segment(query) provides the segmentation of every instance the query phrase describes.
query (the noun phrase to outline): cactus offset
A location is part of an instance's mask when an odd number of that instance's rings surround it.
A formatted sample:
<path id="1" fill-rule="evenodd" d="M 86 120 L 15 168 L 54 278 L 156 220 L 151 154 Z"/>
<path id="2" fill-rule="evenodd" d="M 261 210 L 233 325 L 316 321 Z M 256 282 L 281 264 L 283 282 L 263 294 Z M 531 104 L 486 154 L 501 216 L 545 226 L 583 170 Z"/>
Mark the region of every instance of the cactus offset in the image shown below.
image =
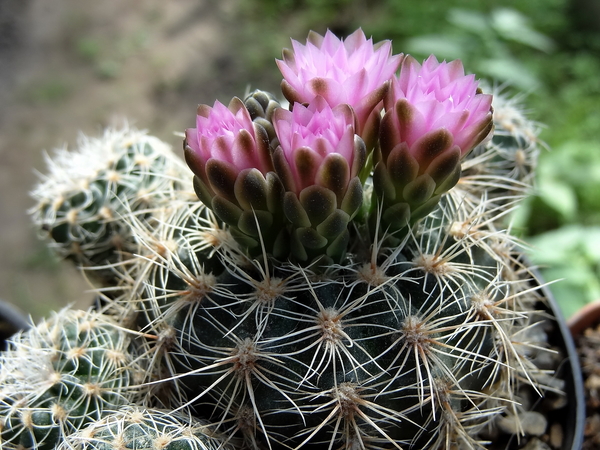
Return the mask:
<path id="1" fill-rule="evenodd" d="M 107 284 L 115 282 L 110 270 L 98 270 L 103 265 L 114 264 L 127 258 L 135 247 L 128 227 L 120 218 L 126 211 L 122 204 L 134 205 L 138 214 L 149 214 L 163 198 L 171 196 L 173 191 L 181 189 L 184 167 L 179 159 L 174 157 L 168 145 L 155 138 L 137 130 L 124 127 L 120 130 L 108 129 L 101 138 L 92 139 L 82 136 L 76 153 L 64 149 L 56 152 L 53 159 L 47 159 L 50 172 L 31 194 L 38 203 L 32 210 L 33 220 L 42 233 L 47 233 L 52 239 L 55 247 L 61 256 L 73 259 L 75 263 L 83 267 L 93 267 L 101 282 Z"/>
<path id="2" fill-rule="evenodd" d="M 0 416 L 2 423 L 0 438 L 3 450 L 33 448 L 40 450 L 53 449 L 61 441 L 62 436 L 80 428 L 88 422 L 100 419 L 104 410 L 114 410 L 131 402 L 139 401 L 144 397 L 145 389 L 138 386 L 144 378 L 144 361 L 137 360 L 131 332 L 127 332 L 110 319 L 98 313 L 66 310 L 13 338 L 8 349 L 0 359 L 0 381 L 1 385 Z"/>
<path id="3" fill-rule="evenodd" d="M 124 407 L 119 412 L 108 415 L 76 433 L 68 436 L 58 450 L 66 450 L 77 448 L 83 450 L 119 450 L 125 448 L 155 450 L 153 449 L 170 450 L 228 450 L 232 448 L 226 444 L 223 436 L 219 436 L 209 425 L 203 422 L 193 420 L 188 416 L 167 411 L 129 407 Z"/>

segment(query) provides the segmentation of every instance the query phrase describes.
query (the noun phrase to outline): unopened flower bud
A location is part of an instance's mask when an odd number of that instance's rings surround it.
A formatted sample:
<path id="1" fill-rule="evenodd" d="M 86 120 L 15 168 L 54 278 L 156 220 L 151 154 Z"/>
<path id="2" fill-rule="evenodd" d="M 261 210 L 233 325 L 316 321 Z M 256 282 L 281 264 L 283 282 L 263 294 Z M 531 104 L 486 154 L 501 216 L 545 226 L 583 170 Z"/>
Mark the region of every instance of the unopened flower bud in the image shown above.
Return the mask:
<path id="1" fill-rule="evenodd" d="M 388 91 L 390 82 L 402 59 L 402 55 L 392 55 L 391 41 L 385 41 L 374 45 L 372 39 L 367 39 L 362 30 L 358 29 L 344 40 L 339 39 L 330 30 L 323 36 L 311 31 L 305 46 L 293 40 L 291 50 L 287 49 L 283 50 L 283 59 L 276 61 L 283 75 L 282 88 L 283 93 L 290 103 L 309 103 L 317 96 L 322 96 L 331 107 L 343 104 L 349 104 L 355 113 L 357 122 L 355 132 L 363 138 L 371 148 L 376 138 L 379 121 L 380 103 Z"/>
<path id="2" fill-rule="evenodd" d="M 304 261 L 314 256 L 325 255 L 339 260 L 345 252 L 348 239 L 347 225 L 362 204 L 362 185 L 358 176 L 365 163 L 366 152 L 363 140 L 354 133 L 354 122 L 352 112 L 346 104 L 331 108 L 323 97 L 318 96 L 307 106 L 296 103 L 291 111 L 281 109 L 274 111 L 273 122 L 280 143 L 273 153 L 274 167 L 286 190 L 284 201 L 284 213 L 293 226 L 292 239 L 292 252 L 297 259 Z"/>
<path id="3" fill-rule="evenodd" d="M 374 172 L 375 191 L 383 205 L 383 221 L 395 231 L 429 213 L 437 203 L 441 195 L 454 186 L 460 177 L 460 166 L 462 158 L 473 148 L 491 135 L 493 129 L 491 95 L 482 94 L 473 75 L 465 75 L 462 63 L 458 60 L 440 63 L 431 55 L 422 65 L 409 55 L 402 63 L 399 77 L 395 79 L 385 102 L 386 112 L 382 120 L 380 131 L 380 152 Z"/>

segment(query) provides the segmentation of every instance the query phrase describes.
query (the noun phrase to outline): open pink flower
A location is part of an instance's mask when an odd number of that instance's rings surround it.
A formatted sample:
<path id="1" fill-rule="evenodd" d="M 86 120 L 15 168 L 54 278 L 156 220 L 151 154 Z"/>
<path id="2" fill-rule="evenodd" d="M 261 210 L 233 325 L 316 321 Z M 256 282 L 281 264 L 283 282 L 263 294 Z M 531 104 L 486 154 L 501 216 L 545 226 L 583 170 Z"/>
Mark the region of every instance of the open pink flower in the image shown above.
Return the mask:
<path id="1" fill-rule="evenodd" d="M 282 90 L 285 96 L 290 102 L 307 103 L 317 96 L 322 96 L 331 107 L 345 103 L 350 105 L 355 111 L 358 122 L 357 134 L 361 135 L 372 111 L 383 98 L 388 88 L 390 82 L 402 59 L 401 55 L 391 56 L 391 42 L 386 40 L 374 46 L 371 38 L 367 40 L 362 30 L 358 29 L 344 40 L 338 38 L 329 30 L 324 37 L 314 32 L 309 33 L 306 46 L 292 39 L 293 50 L 285 49 L 283 53 L 283 60 L 276 60 L 283 75 Z"/>
<path id="2" fill-rule="evenodd" d="M 228 165 L 234 170 L 238 172 L 245 169 L 256 168 L 264 174 L 272 170 L 272 166 L 266 138 L 262 130 L 257 130 L 243 102 L 237 97 L 230 102 L 228 108 L 217 100 L 212 108 L 207 105 L 199 105 L 195 128 L 187 129 L 184 147 L 187 162 L 195 173 L 204 179 L 206 166 L 212 160 Z"/>
<path id="3" fill-rule="evenodd" d="M 434 133 L 439 131 L 438 135 L 444 136 L 447 147 L 458 147 L 461 157 L 465 156 L 469 151 L 492 133 L 492 96 L 481 93 L 474 75 L 465 75 L 461 60 L 440 63 L 432 54 L 421 66 L 412 56 L 407 56 L 402 63 L 399 77 L 394 80 L 392 87 L 386 98 L 386 116 L 383 121 L 381 138 L 383 147 L 389 152 L 391 148 L 401 142 L 406 143 L 413 151 L 413 156 L 418 157 L 421 152 L 430 152 L 421 143 Z"/>
<path id="4" fill-rule="evenodd" d="M 275 169 L 287 190 L 298 194 L 305 188 L 316 184 L 326 187 L 337 186 L 334 191 L 345 190 L 349 180 L 359 172 L 364 161 L 364 148 L 361 153 L 362 143 L 355 135 L 353 115 L 349 107 L 344 104 L 331 108 L 323 97 L 318 96 L 307 106 L 297 103 L 293 105 L 293 110 L 277 109 L 273 116 L 273 124 L 279 141 L 279 145 L 273 155 Z"/>

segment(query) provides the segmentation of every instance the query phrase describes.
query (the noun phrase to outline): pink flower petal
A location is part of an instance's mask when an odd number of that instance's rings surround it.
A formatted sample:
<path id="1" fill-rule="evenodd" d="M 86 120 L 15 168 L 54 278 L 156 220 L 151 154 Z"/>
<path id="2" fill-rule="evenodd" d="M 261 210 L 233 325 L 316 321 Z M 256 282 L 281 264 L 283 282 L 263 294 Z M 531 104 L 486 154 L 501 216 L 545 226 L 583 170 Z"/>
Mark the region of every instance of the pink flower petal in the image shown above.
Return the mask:
<path id="1" fill-rule="evenodd" d="M 266 145 L 264 141 L 257 142 L 253 123 L 249 113 L 242 101 L 238 98 L 233 98 L 228 107 L 216 100 L 213 106 L 203 105 L 198 106 L 196 121 L 196 128 L 186 130 L 186 143 L 189 148 L 187 152 L 193 152 L 198 156 L 188 158 L 197 161 L 203 161 L 203 164 L 212 159 L 230 164 L 238 171 L 250 168 L 257 168 L 265 173 L 270 169 L 270 165 L 265 165 L 262 148 Z"/>
<path id="2" fill-rule="evenodd" d="M 293 177 L 296 195 L 306 187 L 313 185 L 317 182 L 315 178 L 321 164 L 328 155 L 338 154 L 346 160 L 350 168 L 354 157 L 355 148 L 354 117 L 349 106 L 343 105 L 331 108 L 324 97 L 318 96 L 306 106 L 299 103 L 294 103 L 292 111 L 278 110 L 273 114 L 273 123 L 280 145 L 277 152 L 277 159 L 285 158 L 286 162 L 278 161 L 275 165 L 277 171 L 277 167 L 286 172 L 279 175 L 288 180 Z M 286 186 L 290 186 L 291 182 L 285 182 Z"/>
<path id="3" fill-rule="evenodd" d="M 403 141 L 411 147 L 424 135 L 437 130 L 446 130 L 454 136 L 454 143 L 460 147 L 463 157 L 477 143 L 481 133 L 486 130 L 491 120 L 491 96 L 477 93 L 478 84 L 473 75 L 465 75 L 462 63 L 458 60 L 447 62 L 439 62 L 432 54 L 421 64 L 409 55 L 403 59 L 399 76 L 393 81 L 390 91 L 385 100 L 385 105 L 392 117 L 383 121 L 387 124 L 381 131 L 389 136 L 381 136 L 388 150 Z M 401 131 L 399 137 L 390 131 L 394 119 Z M 403 103 L 398 106 L 399 102 L 409 102 L 410 108 Z"/>
<path id="4" fill-rule="evenodd" d="M 277 64 L 284 78 L 282 89 L 285 96 L 290 102 L 309 103 L 317 96 L 321 96 L 333 107 L 344 102 L 356 109 L 359 120 L 357 132 L 361 132 L 371 112 L 382 98 L 375 101 L 364 102 L 363 98 L 370 97 L 376 91 L 379 95 L 386 90 L 379 90 L 387 81 L 391 80 L 401 61 L 402 55 L 391 55 L 392 48 L 389 40 L 374 46 L 372 39 L 367 39 L 362 30 L 358 29 L 344 40 L 337 38 L 329 29 L 323 37 L 311 31 L 305 46 L 292 39 L 292 50 L 284 51 L 283 60 L 278 60 Z M 370 110 L 365 109 L 370 106 Z"/>

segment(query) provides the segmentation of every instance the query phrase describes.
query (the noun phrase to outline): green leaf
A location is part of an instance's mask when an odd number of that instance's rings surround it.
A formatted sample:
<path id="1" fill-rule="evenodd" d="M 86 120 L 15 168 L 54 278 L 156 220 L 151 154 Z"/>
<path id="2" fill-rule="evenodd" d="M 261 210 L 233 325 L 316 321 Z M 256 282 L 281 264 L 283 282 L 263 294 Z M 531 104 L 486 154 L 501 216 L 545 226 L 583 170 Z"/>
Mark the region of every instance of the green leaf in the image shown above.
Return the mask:
<path id="1" fill-rule="evenodd" d="M 460 28 L 479 34 L 485 34 L 489 32 L 489 21 L 485 15 L 479 12 L 457 8 L 452 8 L 448 14 L 448 21 L 452 24 Z"/>
<path id="2" fill-rule="evenodd" d="M 565 183 L 555 180 L 554 181 L 544 179 L 540 180 L 539 191 L 539 196 L 546 204 L 554 209 L 567 219 L 573 219 L 577 213 L 577 197 L 572 187 Z"/>
<path id="3" fill-rule="evenodd" d="M 533 29 L 530 25 L 528 18 L 519 12 L 509 8 L 498 8 L 493 11 L 491 15 L 491 25 L 498 33 L 502 37 L 508 40 L 512 40 L 542 51 L 549 53 L 553 50 L 554 44 L 552 40 L 543 34 Z"/>
<path id="4" fill-rule="evenodd" d="M 438 59 L 465 59 L 465 53 L 462 40 L 448 35 L 425 35 L 406 40 L 405 49 L 412 54 L 419 54 L 424 55 L 435 54 Z"/>
<path id="5" fill-rule="evenodd" d="M 527 239 L 532 248 L 531 255 L 532 260 L 535 264 L 546 265 L 567 265 L 571 266 L 577 261 L 581 259 L 581 245 L 582 241 L 585 237 L 586 231 L 584 227 L 578 226 L 565 226 L 558 229 Z"/>
<path id="6" fill-rule="evenodd" d="M 600 282 L 593 272 L 589 268 L 578 266 L 562 266 L 541 271 L 545 281 L 560 280 L 550 284 L 549 288 L 553 294 L 563 313 L 567 318 L 587 304 L 600 297 Z"/>
<path id="7" fill-rule="evenodd" d="M 593 267 L 600 265 L 600 226 L 588 227 L 577 225 L 570 225 L 527 239 L 532 246 L 531 255 L 532 261 L 536 264 L 551 266 L 580 267 L 586 268 L 591 271 Z"/>
<path id="8" fill-rule="evenodd" d="M 540 83 L 536 76 L 521 63 L 515 59 L 507 57 L 499 58 L 482 59 L 477 65 L 477 72 L 485 74 L 494 79 L 503 81 L 507 81 L 519 88 L 528 91 L 539 87 Z"/>

